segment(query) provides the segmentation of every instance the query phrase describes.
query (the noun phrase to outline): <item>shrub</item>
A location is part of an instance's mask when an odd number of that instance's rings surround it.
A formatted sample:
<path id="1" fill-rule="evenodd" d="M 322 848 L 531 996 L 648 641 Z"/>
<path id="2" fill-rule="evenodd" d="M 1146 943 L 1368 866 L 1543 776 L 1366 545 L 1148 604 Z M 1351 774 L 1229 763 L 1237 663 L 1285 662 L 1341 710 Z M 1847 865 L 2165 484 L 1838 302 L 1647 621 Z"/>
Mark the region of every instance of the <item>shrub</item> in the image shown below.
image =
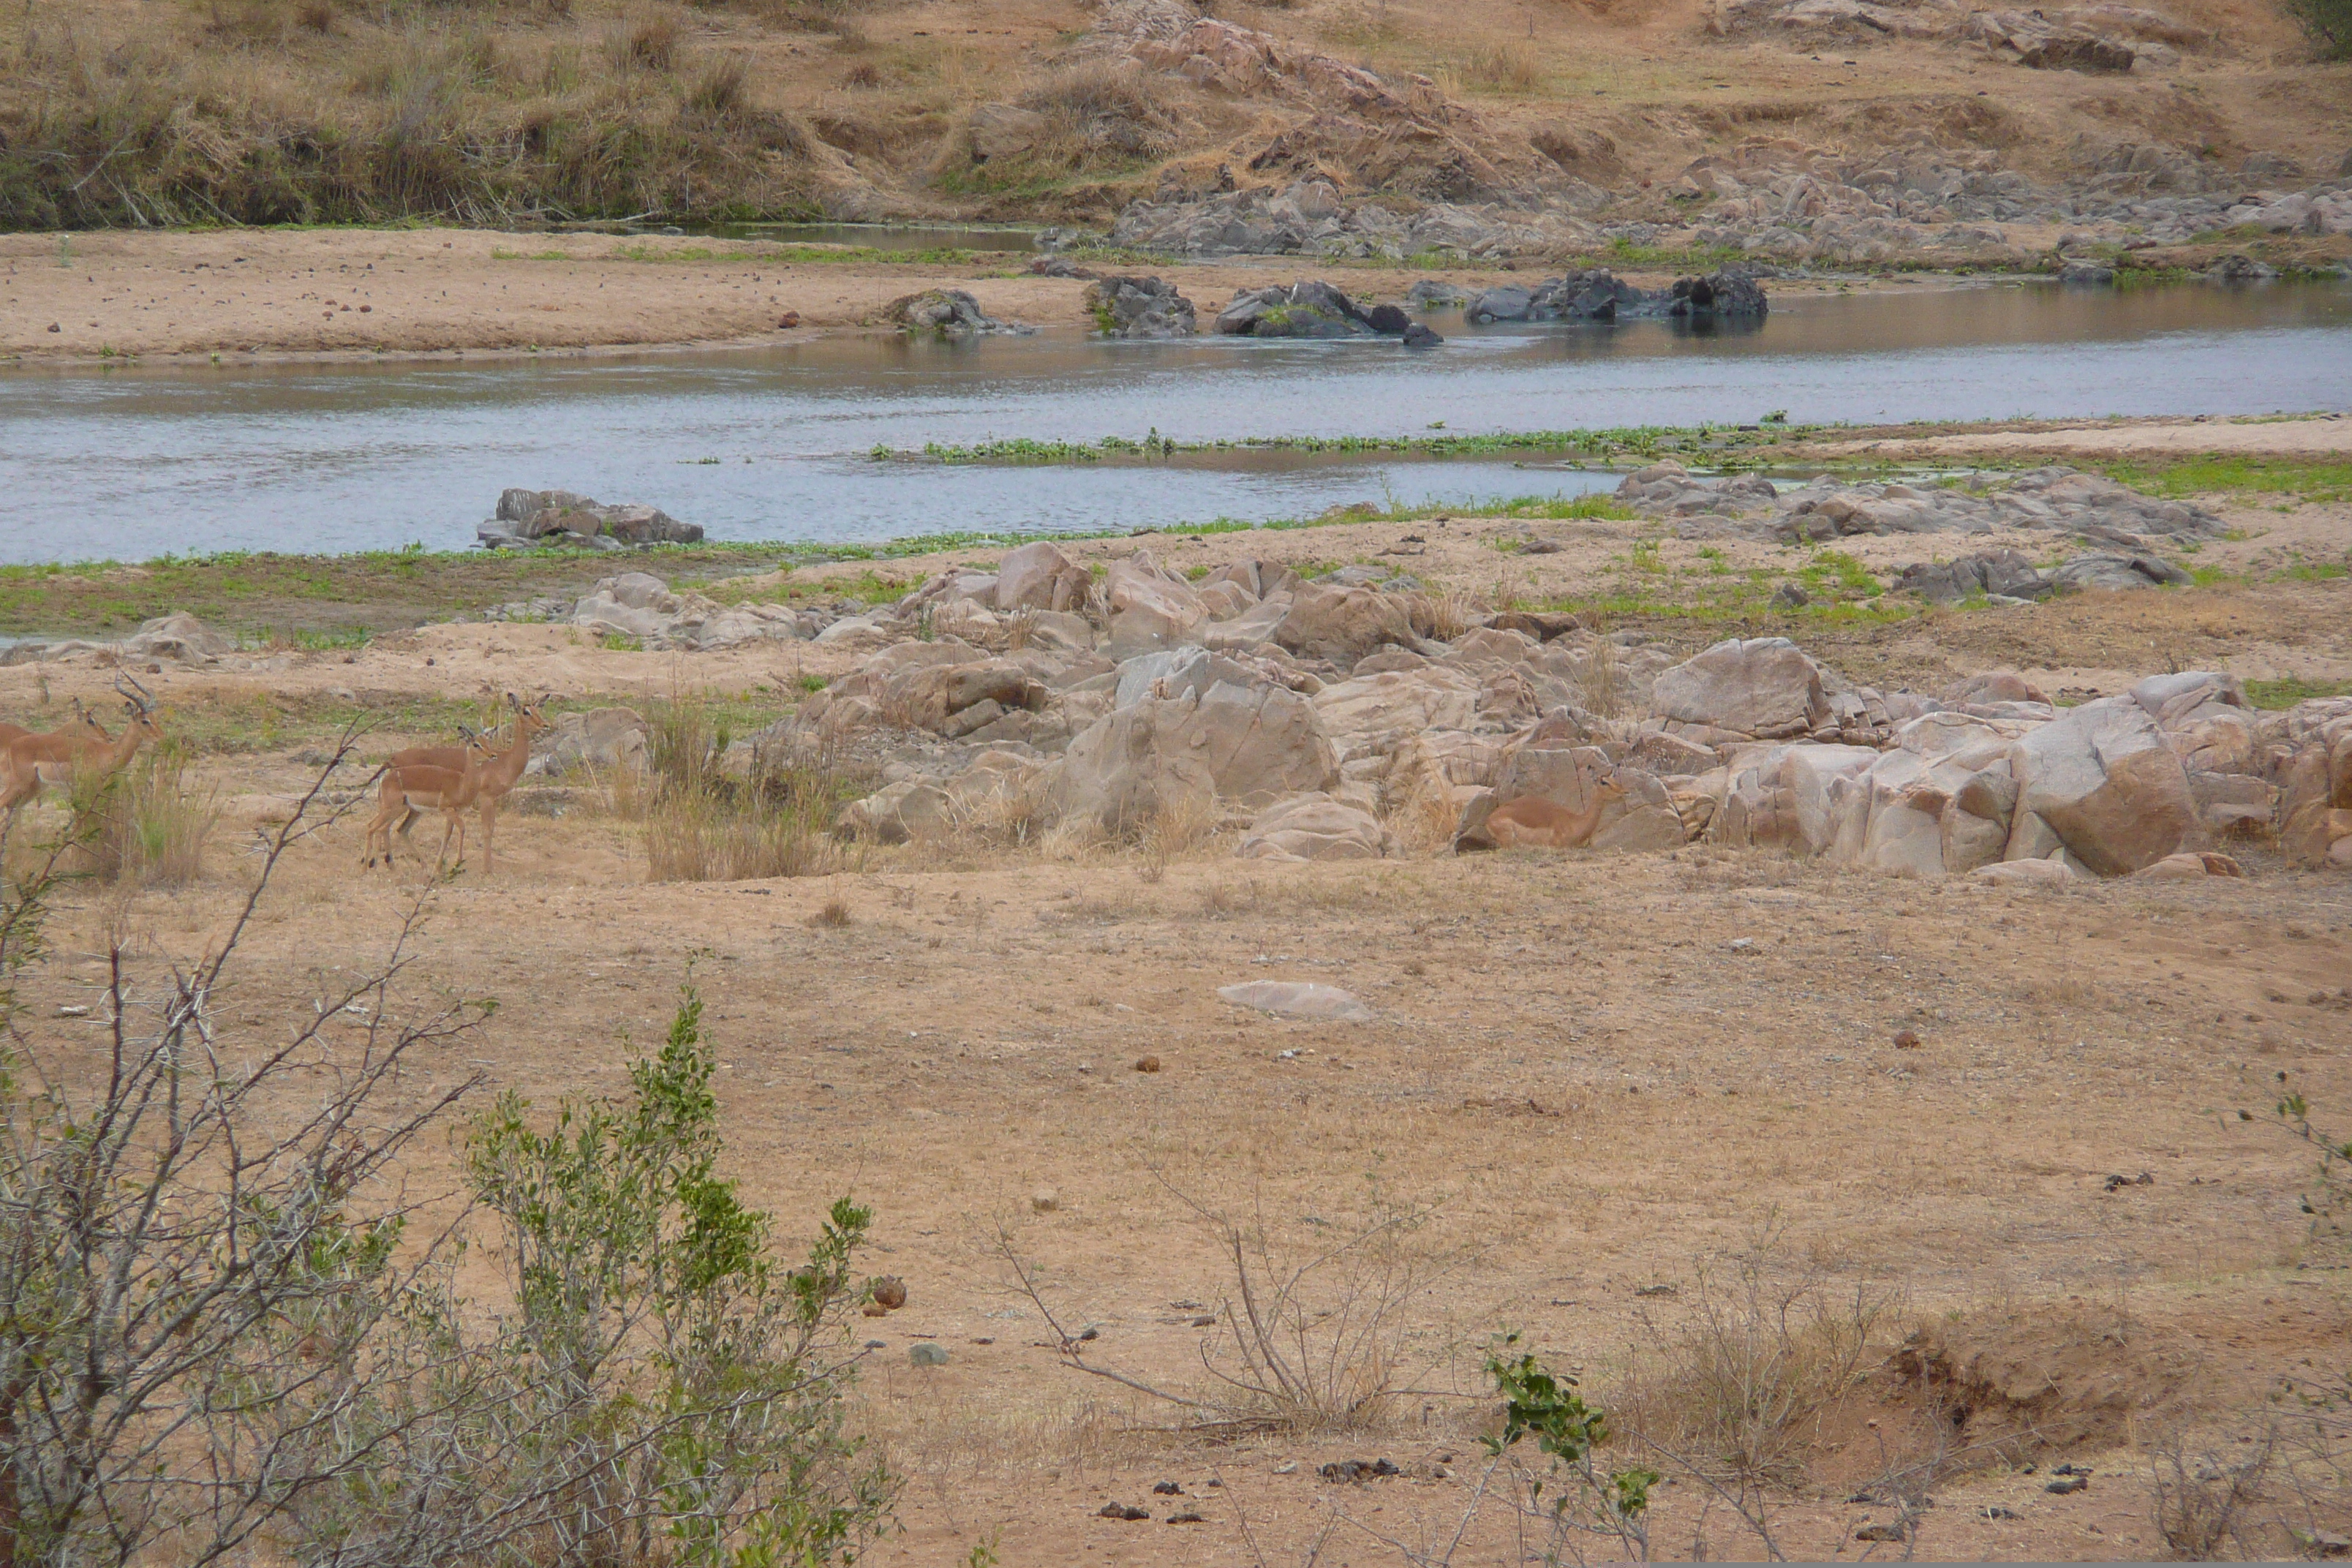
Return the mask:
<path id="1" fill-rule="evenodd" d="M 2285 8 L 2309 36 L 2326 58 L 2352 58 L 2352 0 L 2285 0 Z"/>
<path id="2" fill-rule="evenodd" d="M 726 771 L 730 732 L 707 701 L 687 697 L 655 706 L 647 746 L 648 773 L 639 793 L 650 877 L 660 881 L 721 881 L 820 874 L 837 868 L 838 856 L 829 830 L 841 805 L 865 792 L 863 781 L 841 768 L 830 754 L 787 762 L 756 750 L 740 774 Z"/>
<path id="3" fill-rule="evenodd" d="M 37 953 L 58 858 L 0 889 L 0 1533 L 16 1563 L 210 1562 L 268 1555 L 366 1568 L 432 1563 L 669 1563 L 730 1568 L 845 1563 L 887 1522 L 895 1482 L 845 1429 L 855 1257 L 871 1216 L 846 1198 L 833 1205 L 802 1268 L 784 1269 L 772 1256 L 771 1216 L 743 1205 L 725 1177 L 699 998 L 688 988 L 660 1051 L 633 1067 L 627 1096 L 563 1102 L 543 1130 L 511 1093 L 469 1122 L 463 1148 L 476 1208 L 425 1236 L 394 1167 L 479 1080 L 414 1098 L 409 1058 L 444 1058 L 492 1015 L 488 1005 L 450 1004 L 403 1026 L 396 957 L 297 1019 L 290 1041 L 238 1040 L 208 1002 L 233 983 L 245 918 L 212 955 L 145 992 L 113 951 L 109 1064 L 85 1094 L 68 1061 L 83 1045 L 51 1050 L 15 1006 L 16 974 Z M 457 1294 L 456 1260 L 481 1226 L 500 1289 L 487 1302 Z M 266 847 L 249 919 L 320 791 L 317 785 Z"/>
<path id="4" fill-rule="evenodd" d="M 211 790 L 193 795 L 185 784 L 184 755 L 175 748 L 151 753 L 99 784 L 76 791 L 76 812 L 88 812 L 91 828 L 88 850 L 93 872 L 101 880 L 173 889 L 188 887 L 201 876 L 203 847 L 220 817 Z"/>

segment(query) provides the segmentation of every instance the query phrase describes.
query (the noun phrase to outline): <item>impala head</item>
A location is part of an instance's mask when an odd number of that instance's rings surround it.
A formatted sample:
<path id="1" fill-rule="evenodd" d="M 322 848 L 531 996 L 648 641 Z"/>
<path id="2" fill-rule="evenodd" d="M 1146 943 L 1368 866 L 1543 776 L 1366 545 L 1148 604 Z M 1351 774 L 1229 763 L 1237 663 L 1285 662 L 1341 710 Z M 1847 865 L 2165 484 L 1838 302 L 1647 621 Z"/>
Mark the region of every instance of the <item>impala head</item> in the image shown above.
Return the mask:
<path id="1" fill-rule="evenodd" d="M 116 690 L 125 698 L 125 707 L 131 727 L 151 739 L 161 740 L 160 731 L 155 719 L 152 694 L 133 679 L 118 674 L 114 683 Z"/>
<path id="2" fill-rule="evenodd" d="M 541 705 L 551 699 L 552 693 L 543 694 L 541 698 L 526 705 L 516 693 L 509 691 L 507 695 L 510 706 L 516 716 L 519 734 L 526 739 L 546 730 L 550 727 L 541 711 Z"/>

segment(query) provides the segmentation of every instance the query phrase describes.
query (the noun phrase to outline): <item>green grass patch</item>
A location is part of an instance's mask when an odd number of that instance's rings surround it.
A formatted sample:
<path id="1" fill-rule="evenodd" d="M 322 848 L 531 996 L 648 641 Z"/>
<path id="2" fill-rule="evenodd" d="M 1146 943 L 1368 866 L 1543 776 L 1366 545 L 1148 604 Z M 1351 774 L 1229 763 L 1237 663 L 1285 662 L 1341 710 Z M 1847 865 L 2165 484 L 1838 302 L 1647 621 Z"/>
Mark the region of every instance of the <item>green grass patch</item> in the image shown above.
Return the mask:
<path id="1" fill-rule="evenodd" d="M 2249 700 L 2257 708 L 2271 710 L 2290 709 L 2305 700 L 2352 695 L 2352 681 L 2308 681 L 2294 676 L 2273 680 L 2246 680 L 2242 683 Z"/>
<path id="2" fill-rule="evenodd" d="M 2322 461 L 2243 457 L 2205 456 L 2188 458 L 2171 464 L 2115 463 L 2103 466 L 2108 476 L 2142 492 L 2168 499 L 2182 499 L 2202 495 L 2273 495 L 2291 497 L 2304 502 L 2336 502 L 2352 500 L 2352 461 Z"/>

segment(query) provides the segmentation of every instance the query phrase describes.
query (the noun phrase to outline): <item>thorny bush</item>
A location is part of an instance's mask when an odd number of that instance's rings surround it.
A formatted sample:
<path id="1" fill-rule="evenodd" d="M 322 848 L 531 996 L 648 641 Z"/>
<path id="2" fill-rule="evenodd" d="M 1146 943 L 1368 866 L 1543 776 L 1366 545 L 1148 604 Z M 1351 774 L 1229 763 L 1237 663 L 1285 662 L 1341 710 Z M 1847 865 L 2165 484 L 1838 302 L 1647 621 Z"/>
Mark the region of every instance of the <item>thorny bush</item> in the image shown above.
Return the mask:
<path id="1" fill-rule="evenodd" d="M 490 1003 L 445 1002 L 405 1022 L 415 906 L 381 965 L 299 1013 L 282 1044 L 235 1033 L 217 1006 L 278 861 L 319 828 L 321 789 L 350 755 L 352 735 L 264 851 L 257 881 L 215 952 L 152 980 L 110 952 L 101 1022 L 39 1026 L 19 999 L 76 841 L 0 885 L 0 1563 L 76 1568 L 169 1557 L 197 1565 L 268 1549 L 307 1564 L 677 1563 L 741 1568 L 847 1563 L 887 1521 L 895 1483 L 842 1424 L 854 1362 L 845 1320 L 864 1294 L 850 1272 L 870 1215 L 846 1199 L 834 1205 L 803 1268 L 778 1268 L 769 1216 L 742 1205 L 725 1178 L 698 998 L 688 990 L 667 1039 L 619 1100 L 563 1102 L 544 1131 L 511 1094 L 472 1120 L 464 1137 L 471 1200 L 453 1221 L 425 1222 L 446 1194 L 411 1195 L 400 1183 L 403 1158 L 479 1080 L 415 1094 L 402 1073 L 444 1060 L 492 1016 Z M 457 1293 L 457 1258 L 478 1240 L 502 1267 L 502 1292 L 480 1301 Z"/>

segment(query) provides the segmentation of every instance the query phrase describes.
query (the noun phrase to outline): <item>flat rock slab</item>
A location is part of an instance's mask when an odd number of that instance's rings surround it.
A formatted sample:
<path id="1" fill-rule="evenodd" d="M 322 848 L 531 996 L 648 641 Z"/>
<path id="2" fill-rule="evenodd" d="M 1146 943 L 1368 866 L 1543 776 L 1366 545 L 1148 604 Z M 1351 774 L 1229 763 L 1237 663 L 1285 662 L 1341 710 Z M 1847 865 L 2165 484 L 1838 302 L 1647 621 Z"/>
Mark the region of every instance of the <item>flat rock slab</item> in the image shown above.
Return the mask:
<path id="1" fill-rule="evenodd" d="M 1368 1021 L 1374 1016 L 1372 1010 L 1350 992 L 1318 983 L 1290 983 L 1264 981 L 1220 987 L 1217 994 L 1229 1003 L 1283 1016 L 1329 1021 Z"/>

